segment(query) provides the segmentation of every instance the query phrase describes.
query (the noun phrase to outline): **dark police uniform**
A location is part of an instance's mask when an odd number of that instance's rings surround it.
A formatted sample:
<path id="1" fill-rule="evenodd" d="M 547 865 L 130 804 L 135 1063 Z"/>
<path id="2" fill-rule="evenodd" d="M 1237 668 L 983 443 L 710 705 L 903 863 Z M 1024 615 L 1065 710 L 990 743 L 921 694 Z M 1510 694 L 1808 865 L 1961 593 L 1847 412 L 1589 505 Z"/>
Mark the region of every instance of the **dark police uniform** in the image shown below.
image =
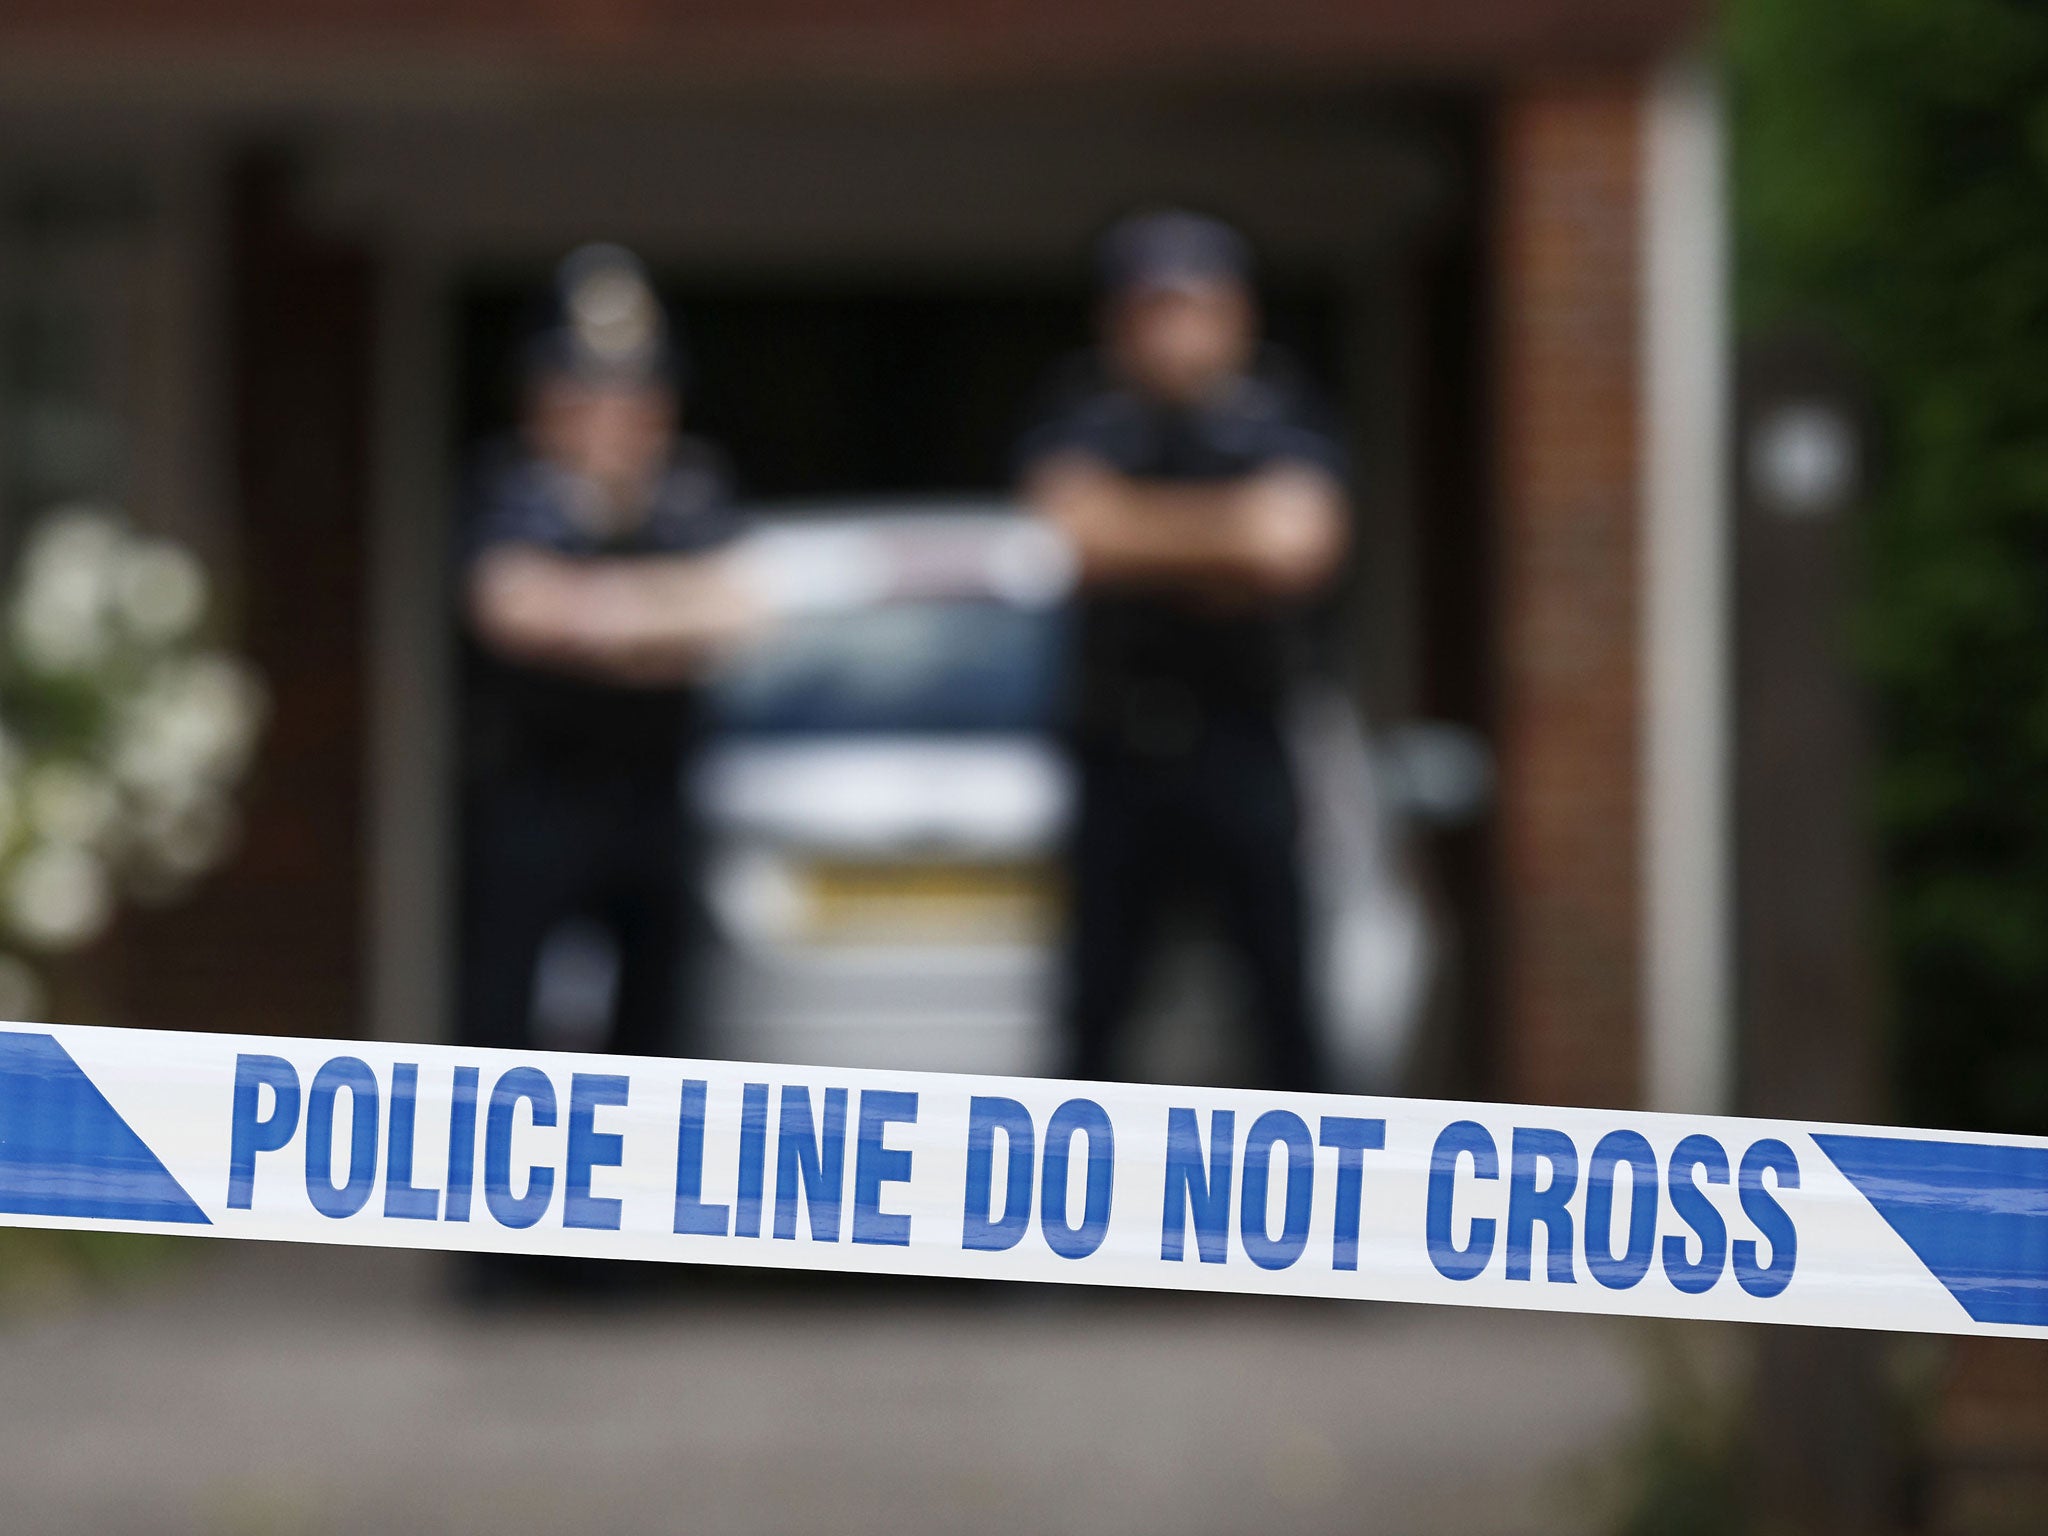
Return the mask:
<path id="1" fill-rule="evenodd" d="M 1066 1002 L 1074 1076 L 1106 1078 L 1165 908 L 1190 888 L 1215 898 L 1225 937 L 1244 962 L 1259 1019 L 1262 1063 L 1271 1086 L 1308 1090 L 1319 1080 L 1318 1027 L 1307 972 L 1306 909 L 1297 851 L 1297 795 L 1284 740 L 1283 713 L 1290 686 L 1306 664 L 1305 604 L 1257 599 L 1227 611 L 1187 594 L 1132 584 L 1085 590 L 1079 604 L 1071 740 L 1081 795 L 1070 864 L 1072 887 Z M 1094 363 L 1077 370 L 1048 415 L 1019 445 L 1025 471 L 1057 454 L 1079 452 L 1135 480 L 1188 486 L 1234 480 L 1292 463 L 1344 476 L 1343 452 L 1286 366 L 1270 355 L 1214 399 L 1192 409 L 1164 405 L 1108 380 Z"/>
<path id="2" fill-rule="evenodd" d="M 536 962 L 549 934 L 568 919 L 593 919 L 613 934 L 619 961 L 610 1050 L 638 1055 L 673 1048 L 697 839 L 682 798 L 683 772 L 701 732 L 699 699 L 690 687 L 631 687 L 516 663 L 472 645 L 465 765 L 463 946 L 460 1031 L 465 1044 L 512 1047 L 530 1044 Z M 477 481 L 465 544 L 470 561 L 493 547 L 526 546 L 575 559 L 701 553 L 724 543 L 735 531 L 725 467 L 708 445 L 683 437 L 642 524 L 613 539 L 592 536 L 571 515 L 574 479 L 554 466 L 511 449 L 490 454 Z"/>

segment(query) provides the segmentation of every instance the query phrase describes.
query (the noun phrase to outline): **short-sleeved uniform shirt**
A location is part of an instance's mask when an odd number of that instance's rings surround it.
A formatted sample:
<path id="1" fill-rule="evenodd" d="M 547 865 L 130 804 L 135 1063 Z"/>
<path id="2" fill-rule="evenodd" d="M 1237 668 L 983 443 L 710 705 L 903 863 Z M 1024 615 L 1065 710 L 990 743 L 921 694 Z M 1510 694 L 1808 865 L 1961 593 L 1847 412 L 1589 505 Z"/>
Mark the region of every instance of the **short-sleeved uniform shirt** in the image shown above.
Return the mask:
<path id="1" fill-rule="evenodd" d="M 698 728 L 699 703 L 690 687 L 638 687 L 512 662 L 475 645 L 467 758 L 472 772 L 483 777 L 517 775 L 671 786 Z M 737 527 L 730 496 L 730 477 L 721 455 L 699 439 L 682 438 L 642 523 L 611 537 L 594 533 L 574 515 L 577 480 L 556 466 L 509 447 L 487 453 L 476 479 L 464 544 L 464 572 L 487 550 L 521 545 L 573 558 L 626 558 L 706 552 L 730 540 Z"/>
<path id="2" fill-rule="evenodd" d="M 1082 746 L 1169 751 L 1188 744 L 1209 724 L 1272 718 L 1307 656 L 1307 604 L 1278 598 L 1226 613 L 1204 608 L 1195 597 L 1132 585 L 1089 590 L 1080 601 L 1073 725 Z M 1343 481 L 1348 471 L 1345 454 L 1318 407 L 1283 360 L 1267 354 L 1254 369 L 1198 407 L 1179 407 L 1152 400 L 1112 380 L 1093 359 L 1069 370 L 1044 418 L 1020 442 L 1017 461 L 1023 473 L 1064 452 L 1084 454 L 1133 479 L 1168 484 L 1216 483 L 1291 464 L 1317 468 Z"/>

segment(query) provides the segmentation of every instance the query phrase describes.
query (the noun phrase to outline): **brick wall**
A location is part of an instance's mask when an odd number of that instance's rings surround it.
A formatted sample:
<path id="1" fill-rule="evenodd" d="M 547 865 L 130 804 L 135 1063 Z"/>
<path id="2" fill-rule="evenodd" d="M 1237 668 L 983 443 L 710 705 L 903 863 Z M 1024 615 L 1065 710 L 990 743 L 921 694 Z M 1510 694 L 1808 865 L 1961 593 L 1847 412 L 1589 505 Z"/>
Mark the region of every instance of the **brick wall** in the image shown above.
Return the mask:
<path id="1" fill-rule="evenodd" d="M 1624 1106 L 1638 1099 L 1641 900 L 1638 866 L 1638 252 L 1641 83 L 1609 78 L 1510 86 L 1497 117 L 1496 235 L 1500 546 L 1501 952 L 1500 1088 L 1510 1096 L 1532 1101 Z"/>

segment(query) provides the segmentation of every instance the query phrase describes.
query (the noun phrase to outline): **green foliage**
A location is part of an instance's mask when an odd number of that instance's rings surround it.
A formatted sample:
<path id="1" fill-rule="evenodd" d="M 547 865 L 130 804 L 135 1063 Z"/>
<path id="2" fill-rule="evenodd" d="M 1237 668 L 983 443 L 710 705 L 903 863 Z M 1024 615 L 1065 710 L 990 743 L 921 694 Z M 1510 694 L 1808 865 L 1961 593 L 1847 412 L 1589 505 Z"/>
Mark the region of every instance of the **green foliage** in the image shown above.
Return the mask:
<path id="1" fill-rule="evenodd" d="M 1857 639 L 1877 708 L 1881 747 L 1874 806 L 1886 870 L 1885 907 L 1902 1114 L 1923 1123 L 2048 1133 L 2048 8 L 2034 0 L 1734 0 L 1727 11 L 1734 90 L 1738 306 L 1746 329 L 1822 325 L 1840 339 L 1869 381 L 1880 436 Z"/>

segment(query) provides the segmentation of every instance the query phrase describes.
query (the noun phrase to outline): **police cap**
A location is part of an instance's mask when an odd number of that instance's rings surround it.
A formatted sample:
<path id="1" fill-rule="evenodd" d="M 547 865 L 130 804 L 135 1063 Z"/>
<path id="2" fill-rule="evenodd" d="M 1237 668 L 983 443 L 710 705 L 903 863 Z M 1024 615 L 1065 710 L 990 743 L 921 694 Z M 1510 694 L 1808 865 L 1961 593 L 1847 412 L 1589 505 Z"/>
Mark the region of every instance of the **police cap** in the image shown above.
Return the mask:
<path id="1" fill-rule="evenodd" d="M 527 345 L 526 361 L 529 375 L 564 375 L 585 382 L 626 386 L 677 383 L 681 372 L 678 339 L 643 264 L 629 251 L 617 245 L 591 244 L 573 251 L 558 267 L 546 319 Z"/>
<path id="2" fill-rule="evenodd" d="M 1111 295 L 1141 289 L 1171 289 L 1223 283 L 1240 285 L 1250 282 L 1253 265 L 1249 245 L 1237 231 L 1216 218 L 1184 210 L 1172 209 L 1131 214 L 1104 234 L 1098 249 L 1098 276 L 1102 289 Z"/>

